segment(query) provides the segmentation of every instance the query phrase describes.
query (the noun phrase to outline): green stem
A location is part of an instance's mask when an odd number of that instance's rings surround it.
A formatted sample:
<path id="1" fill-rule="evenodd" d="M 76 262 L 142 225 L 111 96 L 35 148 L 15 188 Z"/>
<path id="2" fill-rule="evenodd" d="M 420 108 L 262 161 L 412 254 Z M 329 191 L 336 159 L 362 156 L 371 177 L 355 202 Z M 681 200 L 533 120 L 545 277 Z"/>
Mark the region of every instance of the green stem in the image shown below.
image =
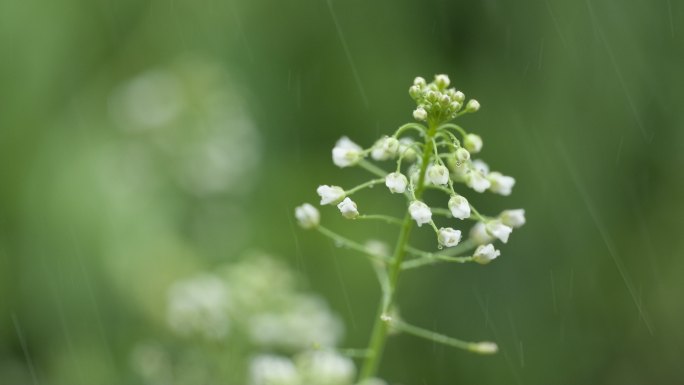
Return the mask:
<path id="1" fill-rule="evenodd" d="M 378 313 L 375 320 L 368 350 L 369 354 L 364 361 L 360 374 L 360 380 L 364 380 L 375 376 L 385 347 L 389 326 L 384 313 L 386 309 L 390 310 L 396 298 L 396 290 L 403 260 L 404 259 L 408 242 L 413 225 L 413 221 L 408 211 L 404 218 L 393 256 L 390 269 L 388 286 L 389 292 L 387 301 L 382 301 L 378 309 Z M 415 192 L 415 199 L 419 201 L 425 189 L 425 177 L 426 171 L 433 149 L 433 138 L 436 132 L 436 125 L 431 124 L 425 139 L 425 145 L 423 150 L 421 167 L 418 181 Z"/>
<path id="2" fill-rule="evenodd" d="M 355 220 L 378 220 L 383 221 L 390 224 L 398 225 L 402 225 L 403 223 L 401 219 L 390 216 L 378 214 L 369 214 L 367 215 L 360 215 L 355 218 Z"/>
<path id="3" fill-rule="evenodd" d="M 386 180 L 383 178 L 378 178 L 380 179 L 376 179 L 368 181 L 352 188 L 346 191 L 345 190 L 345 195 L 348 196 L 360 190 L 374 186 L 376 184 L 382 183 Z"/>
<path id="4" fill-rule="evenodd" d="M 384 178 L 387 174 L 388 173 L 384 170 L 376 166 L 372 163 L 364 159 L 362 159 L 356 164 L 359 166 L 376 175 Z"/>
<path id="5" fill-rule="evenodd" d="M 384 263 L 386 259 L 384 256 L 375 255 L 368 251 L 366 247 L 356 242 L 342 236 L 320 225 L 315 228 L 320 232 L 320 233 L 331 239 L 338 245 L 343 246 L 348 248 L 359 252 L 365 255 L 374 261 Z"/>

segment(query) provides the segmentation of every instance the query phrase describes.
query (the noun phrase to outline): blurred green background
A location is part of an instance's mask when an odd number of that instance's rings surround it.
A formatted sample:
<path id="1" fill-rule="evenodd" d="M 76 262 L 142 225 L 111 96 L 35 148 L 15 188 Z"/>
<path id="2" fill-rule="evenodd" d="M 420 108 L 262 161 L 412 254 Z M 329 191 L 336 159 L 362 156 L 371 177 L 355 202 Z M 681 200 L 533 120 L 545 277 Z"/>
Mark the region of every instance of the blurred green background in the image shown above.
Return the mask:
<path id="1" fill-rule="evenodd" d="M 278 256 L 305 275 L 310 288 L 322 294 L 347 323 L 346 347 L 365 346 L 380 293 L 368 262 L 295 225 L 291 214 L 298 203 L 316 201 L 315 186 L 326 183 L 350 186 L 366 178 L 361 171 L 334 167 L 329 150 L 342 134 L 365 146 L 411 119 L 412 103 L 406 92 L 414 77 L 448 73 L 454 85 L 482 103 L 481 112 L 462 118 L 462 125 L 485 138 L 483 157 L 491 166 L 517 178 L 515 193 L 506 198 L 486 194 L 473 199 L 476 206 L 493 215 L 505 208 L 526 208 L 528 224 L 514 233 L 498 261 L 486 267 L 442 265 L 405 273 L 398 296 L 403 315 L 414 323 L 465 339 L 498 341 L 503 351 L 492 358 L 473 355 L 406 336 L 391 338 L 380 374 L 394 384 L 684 384 L 684 236 L 684 116 L 681 112 L 684 71 L 684 3 L 669 0 L 503 1 L 212 1 L 4 0 L 0 4 L 0 384 L 106 384 L 139 383 L 128 363 L 134 343 L 162 334 L 166 284 L 195 271 L 232 260 L 248 250 L 259 249 Z M 349 226 L 332 210 L 321 211 L 327 226 L 356 239 L 378 238 L 393 242 L 393 229 L 366 223 Z M 398 209 L 385 195 L 370 190 L 359 196 L 359 204 L 379 212 Z"/>

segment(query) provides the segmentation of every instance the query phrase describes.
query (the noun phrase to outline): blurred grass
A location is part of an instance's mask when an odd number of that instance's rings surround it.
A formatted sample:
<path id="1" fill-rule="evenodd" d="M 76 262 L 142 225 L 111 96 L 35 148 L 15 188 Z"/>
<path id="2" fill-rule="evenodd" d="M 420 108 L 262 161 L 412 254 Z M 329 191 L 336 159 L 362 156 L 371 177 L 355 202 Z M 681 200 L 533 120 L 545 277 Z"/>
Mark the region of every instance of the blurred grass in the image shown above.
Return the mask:
<path id="1" fill-rule="evenodd" d="M 204 1 L 7 1 L 0 3 L 0 309 L 0 383 L 32 383 L 13 318 L 18 321 L 40 383 L 131 383 L 128 355 L 135 341 L 159 334 L 164 285 L 201 267 L 235 258 L 241 251 L 256 247 L 281 256 L 306 274 L 313 288 L 324 294 L 347 322 L 349 347 L 365 345 L 378 293 L 373 275 L 364 260 L 292 225 L 292 208 L 303 201 L 314 201 L 318 183 L 353 184 L 363 177 L 350 170 L 337 170 L 329 161 L 330 147 L 343 134 L 365 145 L 411 118 L 411 103 L 406 90 L 414 76 L 448 72 L 456 86 L 482 102 L 482 112 L 463 119 L 462 124 L 485 138 L 484 158 L 493 166 L 518 179 L 511 198 L 475 197 L 475 203 L 493 214 L 504 208 L 525 207 L 529 224 L 513 235 L 500 260 L 489 266 L 441 266 L 406 274 L 399 296 L 403 315 L 418 324 L 468 339 L 496 339 L 504 351 L 492 359 L 474 356 L 407 337 L 392 339 L 382 371 L 385 378 L 407 384 L 422 383 L 595 383 L 605 384 L 676 383 L 683 378 L 682 283 L 684 243 L 679 235 L 684 215 L 683 118 L 679 111 L 682 87 L 684 7 L 679 2 L 597 1 L 370 2 L 274 1 L 232 2 Z M 115 170 L 129 155 L 126 144 L 132 139 L 111 123 L 108 106 L 112 92 L 123 83 L 148 70 L 167 66 L 188 53 L 208 58 L 227 71 L 258 130 L 263 149 L 259 169 L 248 177 L 256 187 L 247 195 L 227 193 L 202 198 L 187 193 L 169 177 L 174 167 L 157 158 L 151 171 L 155 181 L 122 178 Z M 348 227 L 330 210 L 323 210 L 324 221 L 349 235 L 392 239 L 392 230 L 367 224 Z M 401 207 L 372 190 L 364 194 L 359 207 L 383 211 Z M 154 154 L 154 144 L 142 141 L 137 148 L 144 154 Z M 652 328 L 650 333 L 637 309 L 641 307 Z M 344 35 L 338 35 L 331 9 Z M 349 46 L 347 57 L 340 38 Z M 624 277 L 615 263 L 624 265 Z"/>

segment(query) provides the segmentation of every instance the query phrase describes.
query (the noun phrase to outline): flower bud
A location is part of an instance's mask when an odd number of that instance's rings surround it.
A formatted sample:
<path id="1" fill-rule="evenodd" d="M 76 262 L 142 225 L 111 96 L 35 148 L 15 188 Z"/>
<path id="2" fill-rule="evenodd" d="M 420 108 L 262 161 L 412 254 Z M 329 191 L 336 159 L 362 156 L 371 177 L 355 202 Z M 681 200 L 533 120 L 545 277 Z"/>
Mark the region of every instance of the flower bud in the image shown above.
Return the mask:
<path id="1" fill-rule="evenodd" d="M 480 104 L 477 100 L 473 99 L 472 99 L 470 100 L 469 100 L 466 106 L 466 111 L 471 112 L 475 112 L 479 110 L 480 108 Z"/>
<path id="2" fill-rule="evenodd" d="M 422 107 L 419 107 L 413 111 L 413 116 L 416 120 L 420 121 L 424 121 L 426 120 L 428 115 L 426 110 Z"/>
<path id="3" fill-rule="evenodd" d="M 342 201 L 337 206 L 343 216 L 348 219 L 352 219 L 356 218 L 359 214 L 357 208 L 357 204 L 347 197 Z"/>
<path id="4" fill-rule="evenodd" d="M 454 218 L 463 219 L 469 218 L 471 213 L 471 209 L 469 203 L 465 197 L 458 195 L 453 195 L 448 202 L 448 206 L 451 213 Z"/>
<path id="5" fill-rule="evenodd" d="M 453 98 L 452 99 L 460 103 L 461 103 L 465 100 L 465 96 L 463 92 L 459 91 L 456 91 Z"/>
<path id="6" fill-rule="evenodd" d="M 305 203 L 295 209 L 295 216 L 300 226 L 306 229 L 312 228 L 317 226 L 320 222 L 320 213 L 315 207 L 308 203 Z"/>
<path id="7" fill-rule="evenodd" d="M 421 87 L 423 87 L 426 85 L 426 81 L 424 78 L 420 77 L 416 77 L 414 80 L 414 85 Z"/>
<path id="8" fill-rule="evenodd" d="M 525 214 L 525 209 L 516 209 L 514 210 L 506 210 L 501 213 L 499 217 L 502 223 L 513 228 L 518 228 L 522 226 L 526 223 Z"/>
<path id="9" fill-rule="evenodd" d="M 486 176 L 492 186 L 489 187 L 492 192 L 505 196 L 507 196 L 511 194 L 513 186 L 515 185 L 515 179 L 512 177 L 503 175 L 498 172 L 491 172 Z"/>
<path id="10" fill-rule="evenodd" d="M 498 352 L 498 347 L 496 343 L 490 342 L 478 342 L 480 343 L 475 343 L 471 346 L 470 350 L 476 353 L 485 354 L 493 354 L 497 352 Z"/>
<path id="11" fill-rule="evenodd" d="M 462 163 L 465 162 L 470 159 L 470 153 L 465 148 L 461 147 L 459 147 L 455 152 L 456 157 L 458 161 Z"/>
<path id="12" fill-rule="evenodd" d="M 483 264 L 487 264 L 498 257 L 500 255 L 500 251 L 495 249 L 492 244 L 487 244 L 485 245 L 480 245 L 475 251 L 473 256 L 473 260 L 478 263 Z"/>
<path id="13" fill-rule="evenodd" d="M 334 186 L 322 185 L 317 188 L 317 193 L 321 198 L 321 205 L 331 204 L 335 204 L 341 201 L 346 195 L 344 190 L 338 186 Z"/>
<path id="14" fill-rule="evenodd" d="M 337 142 L 332 152 L 333 163 L 341 168 L 350 166 L 356 164 L 361 158 L 361 153 L 363 149 L 358 145 L 346 137 L 342 137 Z"/>
<path id="15" fill-rule="evenodd" d="M 450 82 L 450 80 L 448 76 L 444 74 L 440 74 L 435 76 L 435 83 L 439 89 L 444 89 L 449 86 Z"/>
<path id="16" fill-rule="evenodd" d="M 440 228 L 438 235 L 438 240 L 440 244 L 446 247 L 452 247 L 458 245 L 461 239 L 461 230 L 455 230 L 449 227 L 447 228 Z"/>
<path id="17" fill-rule="evenodd" d="M 398 172 L 394 172 L 387 175 L 385 179 L 385 185 L 387 186 L 391 193 L 404 193 L 408 184 L 408 179 L 402 174 Z"/>
<path id="18" fill-rule="evenodd" d="M 475 170 L 471 170 L 466 177 L 466 184 L 474 190 L 481 193 L 488 189 L 491 185 L 490 181 L 486 178 L 479 172 Z"/>
<path id="19" fill-rule="evenodd" d="M 465 136 L 464 141 L 464 145 L 467 150 L 471 153 L 476 153 L 480 152 L 483 146 L 483 143 L 481 137 L 475 134 L 469 134 Z"/>
<path id="20" fill-rule="evenodd" d="M 432 215 L 430 208 L 424 203 L 420 201 L 413 201 L 409 207 L 409 212 L 412 218 L 415 220 L 419 227 L 426 223 L 430 223 Z"/>
<path id="21" fill-rule="evenodd" d="M 421 90 L 419 86 L 415 85 L 414 85 L 409 88 L 409 94 L 411 97 L 411 98 L 415 100 L 419 98 L 421 94 Z"/>
<path id="22" fill-rule="evenodd" d="M 487 223 L 486 228 L 489 233 L 500 240 L 504 243 L 507 243 L 509 237 L 512 231 L 512 228 L 508 226 L 503 224 L 500 220 L 494 220 Z"/>
<path id="23" fill-rule="evenodd" d="M 399 140 L 399 153 L 405 161 L 411 162 L 415 161 L 417 156 L 415 149 L 411 145 L 415 142 L 409 137 L 404 137 Z"/>
<path id="24" fill-rule="evenodd" d="M 491 242 L 495 239 L 486 231 L 486 225 L 482 222 L 477 222 L 471 229 L 469 235 L 470 239 L 477 244 L 486 244 Z"/>
<path id="25" fill-rule="evenodd" d="M 371 157 L 376 160 L 386 160 L 395 157 L 399 148 L 399 142 L 396 138 L 392 137 L 385 136 L 376 142 L 371 152 Z"/>
<path id="26" fill-rule="evenodd" d="M 433 164 L 428 167 L 426 174 L 427 178 L 429 182 L 435 185 L 444 185 L 448 184 L 449 176 L 449 171 L 446 167 L 442 165 Z"/>

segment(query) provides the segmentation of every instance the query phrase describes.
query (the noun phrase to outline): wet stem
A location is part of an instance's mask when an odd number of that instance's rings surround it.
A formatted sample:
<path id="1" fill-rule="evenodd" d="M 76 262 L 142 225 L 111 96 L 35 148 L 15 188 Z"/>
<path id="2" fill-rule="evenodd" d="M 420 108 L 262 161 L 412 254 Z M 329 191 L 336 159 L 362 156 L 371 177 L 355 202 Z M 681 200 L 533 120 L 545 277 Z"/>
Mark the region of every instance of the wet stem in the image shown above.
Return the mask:
<path id="1" fill-rule="evenodd" d="M 388 288 L 389 292 L 389 299 L 387 302 L 381 301 L 374 324 L 368 350 L 368 354 L 363 364 L 359 380 L 361 381 L 375 376 L 382 357 L 388 333 L 391 320 L 388 321 L 383 315 L 389 315 L 384 313 L 390 311 L 395 301 L 397 286 L 403 260 L 406 254 L 406 249 L 413 226 L 413 221 L 408 211 L 403 220 L 395 249 L 393 254 L 392 263 L 390 267 Z M 433 140 L 439 125 L 434 122 L 430 122 L 428 131 L 425 140 L 419 179 L 415 188 L 415 199 L 420 200 L 425 189 L 425 176 L 428 165 L 433 149 Z"/>

